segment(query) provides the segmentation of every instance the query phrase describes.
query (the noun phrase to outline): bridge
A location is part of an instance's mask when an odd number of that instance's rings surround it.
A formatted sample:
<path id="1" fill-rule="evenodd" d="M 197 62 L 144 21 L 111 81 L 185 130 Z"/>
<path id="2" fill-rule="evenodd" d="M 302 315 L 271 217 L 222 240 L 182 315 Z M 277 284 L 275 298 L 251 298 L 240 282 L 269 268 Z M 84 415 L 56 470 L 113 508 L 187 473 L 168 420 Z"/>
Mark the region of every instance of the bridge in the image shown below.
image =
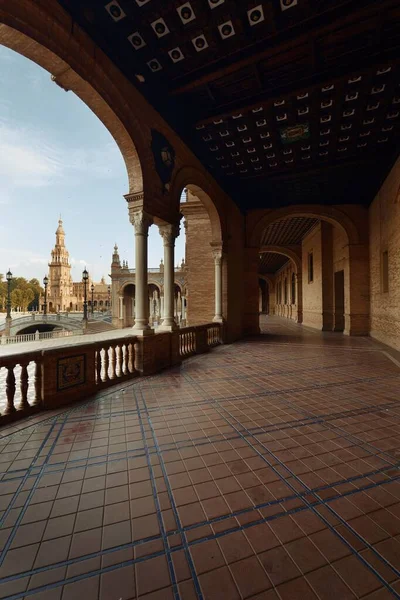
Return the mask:
<path id="1" fill-rule="evenodd" d="M 63 314 L 50 314 L 46 315 L 33 313 L 30 315 L 17 318 L 12 318 L 10 331 L 10 335 L 14 336 L 22 334 L 34 333 L 37 331 L 41 332 L 61 330 L 78 333 L 82 331 L 82 315 L 78 313 L 77 315 Z M 0 334 L 4 332 L 5 328 L 5 322 L 0 325 Z"/>

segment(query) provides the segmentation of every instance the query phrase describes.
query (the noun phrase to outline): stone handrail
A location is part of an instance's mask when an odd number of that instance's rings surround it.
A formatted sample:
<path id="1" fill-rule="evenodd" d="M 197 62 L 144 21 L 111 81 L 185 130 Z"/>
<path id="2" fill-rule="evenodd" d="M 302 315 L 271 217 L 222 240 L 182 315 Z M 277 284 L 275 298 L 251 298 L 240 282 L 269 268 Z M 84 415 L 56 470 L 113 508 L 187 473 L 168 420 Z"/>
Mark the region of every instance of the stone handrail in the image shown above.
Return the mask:
<path id="1" fill-rule="evenodd" d="M 87 399 L 102 389 L 141 375 L 154 374 L 162 369 L 181 364 L 182 360 L 191 356 L 209 351 L 214 346 L 223 342 L 223 328 L 221 324 L 212 323 L 203 325 L 182 328 L 173 332 L 160 332 L 152 336 L 136 337 L 130 335 L 104 336 L 99 335 L 94 341 L 86 342 L 81 338 L 72 338 L 71 343 L 52 346 L 41 350 L 5 356 L 0 356 L 0 425 L 43 409 L 54 409 L 66 404 Z"/>
<path id="2" fill-rule="evenodd" d="M 179 353 L 182 358 L 186 358 L 193 355 L 205 352 L 210 348 L 222 343 L 222 325 L 218 323 L 207 324 L 181 328 L 179 331 Z"/>

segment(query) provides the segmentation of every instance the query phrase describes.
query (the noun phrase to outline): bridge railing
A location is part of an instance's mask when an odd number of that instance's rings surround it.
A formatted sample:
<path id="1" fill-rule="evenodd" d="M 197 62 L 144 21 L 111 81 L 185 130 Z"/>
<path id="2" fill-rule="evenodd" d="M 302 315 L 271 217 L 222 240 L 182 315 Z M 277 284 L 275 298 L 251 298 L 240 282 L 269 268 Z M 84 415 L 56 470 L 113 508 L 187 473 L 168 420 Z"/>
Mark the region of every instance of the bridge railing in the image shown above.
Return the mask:
<path id="1" fill-rule="evenodd" d="M 183 328 L 173 332 L 160 332 L 152 336 L 136 337 L 129 335 L 112 337 L 99 335 L 95 340 L 88 343 L 84 342 L 84 338 L 78 338 L 74 343 L 49 347 L 41 351 L 18 353 L 13 352 L 7 356 L 0 355 L 0 425 L 44 409 L 54 409 L 66 404 L 87 399 L 102 389 L 139 376 L 144 376 L 181 363 L 183 359 L 208 351 L 217 344 L 222 343 L 223 329 L 221 325 L 215 323 Z"/>
<path id="2" fill-rule="evenodd" d="M 55 339 L 79 335 L 83 335 L 83 330 L 76 330 L 72 331 L 62 330 L 54 330 L 56 331 L 42 332 L 38 331 L 34 333 L 25 334 L 21 334 L 13 336 L 8 336 L 2 335 L 0 338 L 0 345 L 7 345 L 12 344 L 29 342 L 46 340 L 51 339 Z"/>

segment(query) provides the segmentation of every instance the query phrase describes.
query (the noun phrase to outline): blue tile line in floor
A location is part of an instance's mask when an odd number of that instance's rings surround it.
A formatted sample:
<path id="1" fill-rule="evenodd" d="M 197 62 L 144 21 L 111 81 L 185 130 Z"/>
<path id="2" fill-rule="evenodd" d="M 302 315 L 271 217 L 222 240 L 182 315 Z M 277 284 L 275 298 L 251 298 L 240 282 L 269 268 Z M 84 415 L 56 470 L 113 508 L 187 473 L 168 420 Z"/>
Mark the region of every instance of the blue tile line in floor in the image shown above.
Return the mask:
<path id="1" fill-rule="evenodd" d="M 155 477 L 150 455 L 147 448 L 146 434 L 139 408 L 139 405 L 136 399 L 138 415 L 142 437 L 145 447 L 147 465 L 150 476 L 152 488 L 152 492 L 156 510 L 158 523 L 164 548 L 164 553 L 167 560 L 168 568 L 175 600 L 180 600 L 180 595 L 173 563 L 167 537 L 163 521 L 162 513 L 157 492 Z"/>
<path id="2" fill-rule="evenodd" d="M 392 587 L 368 561 L 356 551 L 350 543 L 338 532 L 331 525 L 328 520 L 316 510 L 306 497 L 300 498 L 314 513 L 314 514 L 326 524 L 335 536 L 339 537 L 344 544 L 349 548 L 354 556 L 367 567 L 396 598 L 400 599 L 400 595 Z M 329 505 L 325 504 L 335 517 L 350 531 L 371 550 L 376 557 L 393 571 L 400 578 L 400 572 L 394 567 L 370 544 L 363 538 L 335 511 Z M 267 453 L 277 461 L 283 469 L 291 473 L 292 477 L 304 487 L 308 487 L 285 465 L 259 440 L 254 436 L 252 436 L 259 445 L 265 449 Z M 258 451 L 245 437 L 246 442 L 276 473 L 282 481 L 292 488 L 297 496 L 297 491 L 287 479 L 282 478 L 279 471 L 267 460 L 265 456 Z M 240 429 L 247 430 L 226 409 L 222 407 L 221 410 L 227 413 L 231 419 L 237 421 Z M 240 433 L 240 430 L 230 423 L 231 426 Z M 218 405 L 218 400 L 215 400 L 215 404 Z M 309 493 L 313 493 L 308 488 Z M 225 420 L 229 423 L 228 419 Z"/>
<path id="3" fill-rule="evenodd" d="M 186 535 L 180 519 L 170 483 L 162 454 L 158 446 L 157 437 L 154 431 L 150 415 L 147 410 L 146 403 L 142 395 L 141 398 L 146 416 L 157 452 L 164 479 L 167 489 L 169 499 L 180 536 L 183 542 L 184 553 L 189 567 L 198 600 L 203 600 L 203 596 L 198 578 L 191 555 L 189 551 Z M 135 392 L 140 395 L 140 389 Z"/>

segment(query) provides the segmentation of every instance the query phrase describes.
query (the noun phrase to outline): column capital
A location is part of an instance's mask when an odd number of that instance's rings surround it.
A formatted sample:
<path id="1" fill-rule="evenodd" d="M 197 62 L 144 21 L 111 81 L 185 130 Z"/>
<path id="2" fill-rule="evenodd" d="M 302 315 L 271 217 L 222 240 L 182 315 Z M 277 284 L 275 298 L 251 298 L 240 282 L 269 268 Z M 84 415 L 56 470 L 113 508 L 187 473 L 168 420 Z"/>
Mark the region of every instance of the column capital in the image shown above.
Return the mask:
<path id="1" fill-rule="evenodd" d="M 223 248 L 221 247 L 216 247 L 212 246 L 212 253 L 216 264 L 220 264 L 222 263 L 223 253 Z"/>
<path id="2" fill-rule="evenodd" d="M 175 241 L 179 234 L 180 229 L 179 224 L 170 224 L 168 223 L 163 225 L 159 225 L 159 232 L 162 238 L 163 238 L 164 246 L 169 246 L 174 245 Z"/>
<path id="3" fill-rule="evenodd" d="M 133 211 L 130 206 L 129 211 L 129 216 L 131 224 L 134 225 L 135 231 L 135 235 L 143 235 L 147 236 L 149 227 L 153 224 L 153 220 L 152 216 L 145 212 L 144 211 L 135 209 Z"/>

